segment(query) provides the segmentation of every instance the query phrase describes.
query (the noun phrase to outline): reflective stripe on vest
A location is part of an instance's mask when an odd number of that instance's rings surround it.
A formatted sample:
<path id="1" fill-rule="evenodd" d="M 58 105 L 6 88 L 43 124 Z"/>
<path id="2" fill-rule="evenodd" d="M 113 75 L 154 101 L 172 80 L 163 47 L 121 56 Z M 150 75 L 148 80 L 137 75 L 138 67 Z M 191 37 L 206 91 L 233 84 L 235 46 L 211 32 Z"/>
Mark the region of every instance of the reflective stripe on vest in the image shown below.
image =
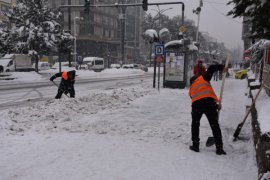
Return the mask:
<path id="1" fill-rule="evenodd" d="M 64 71 L 62 74 L 62 78 L 65 80 L 69 79 L 68 78 L 68 74 L 67 71 Z"/>
<path id="2" fill-rule="evenodd" d="M 217 101 L 219 101 L 216 95 L 209 82 L 205 81 L 202 76 L 199 76 L 192 84 L 190 87 L 189 92 L 189 94 L 192 100 L 192 102 L 194 102 L 200 99 L 209 97 L 215 99 Z"/>

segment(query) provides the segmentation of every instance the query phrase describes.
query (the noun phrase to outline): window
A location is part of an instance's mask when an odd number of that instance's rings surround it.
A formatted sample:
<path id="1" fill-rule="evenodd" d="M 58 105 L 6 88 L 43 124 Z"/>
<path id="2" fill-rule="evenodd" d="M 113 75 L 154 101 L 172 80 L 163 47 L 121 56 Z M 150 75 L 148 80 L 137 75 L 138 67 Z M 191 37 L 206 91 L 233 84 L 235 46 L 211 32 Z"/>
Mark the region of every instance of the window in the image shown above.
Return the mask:
<path id="1" fill-rule="evenodd" d="M 13 66 L 13 60 L 12 60 L 8 63 L 7 67 L 11 66 L 12 64 Z"/>
<path id="2" fill-rule="evenodd" d="M 101 60 L 95 60 L 95 65 L 103 65 L 103 61 Z"/>
<path id="3" fill-rule="evenodd" d="M 1 7 L 1 11 L 6 12 L 8 12 L 10 8 L 9 6 L 2 4 Z"/>

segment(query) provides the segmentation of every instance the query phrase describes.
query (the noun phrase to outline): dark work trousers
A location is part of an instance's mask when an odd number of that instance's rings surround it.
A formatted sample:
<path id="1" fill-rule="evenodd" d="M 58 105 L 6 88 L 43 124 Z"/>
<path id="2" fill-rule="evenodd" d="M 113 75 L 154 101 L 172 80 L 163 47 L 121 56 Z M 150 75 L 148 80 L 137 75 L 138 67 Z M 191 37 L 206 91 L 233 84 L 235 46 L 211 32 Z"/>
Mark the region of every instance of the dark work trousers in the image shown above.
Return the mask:
<path id="1" fill-rule="evenodd" d="M 203 98 L 203 99 L 196 101 L 192 104 L 192 113 L 191 111 L 192 117 L 192 125 L 191 129 L 192 133 L 192 138 L 193 144 L 199 144 L 200 140 L 199 136 L 200 120 L 203 114 L 205 114 L 209 122 L 215 141 L 217 150 L 218 149 L 223 149 L 222 135 L 218 121 L 218 111 L 216 102 L 211 98 Z"/>
<path id="2" fill-rule="evenodd" d="M 219 81 L 218 80 L 219 77 L 217 76 L 219 76 L 218 73 L 219 72 L 214 72 L 213 76 L 215 81 Z"/>
<path id="3" fill-rule="evenodd" d="M 58 92 L 55 98 L 56 99 L 60 99 L 63 93 L 67 94 L 69 93 L 71 98 L 74 98 L 75 97 L 75 93 L 74 86 L 72 85 L 66 86 L 62 84 L 61 83 L 58 89 Z"/>
<path id="4" fill-rule="evenodd" d="M 219 80 L 222 80 L 223 75 L 223 71 L 218 71 L 219 75 Z"/>

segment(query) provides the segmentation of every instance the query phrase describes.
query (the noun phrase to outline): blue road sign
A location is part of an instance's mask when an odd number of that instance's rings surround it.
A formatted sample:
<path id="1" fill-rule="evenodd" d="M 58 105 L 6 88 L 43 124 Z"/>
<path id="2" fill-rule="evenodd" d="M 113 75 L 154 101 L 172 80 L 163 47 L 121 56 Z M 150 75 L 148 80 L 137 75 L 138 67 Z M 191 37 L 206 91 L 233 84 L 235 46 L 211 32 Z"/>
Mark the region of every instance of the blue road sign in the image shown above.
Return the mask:
<path id="1" fill-rule="evenodd" d="M 164 49 L 164 45 L 162 44 L 158 44 L 156 45 L 155 46 L 155 56 L 162 55 L 164 55 L 165 54 Z"/>

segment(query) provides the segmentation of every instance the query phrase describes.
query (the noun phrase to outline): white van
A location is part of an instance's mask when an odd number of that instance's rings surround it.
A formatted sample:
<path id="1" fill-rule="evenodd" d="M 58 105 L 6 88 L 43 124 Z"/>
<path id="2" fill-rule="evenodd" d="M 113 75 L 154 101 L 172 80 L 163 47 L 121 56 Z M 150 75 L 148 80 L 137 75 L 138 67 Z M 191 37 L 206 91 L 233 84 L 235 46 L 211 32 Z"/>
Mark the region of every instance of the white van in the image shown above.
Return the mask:
<path id="1" fill-rule="evenodd" d="M 33 67 L 32 69 L 32 64 L 31 57 L 27 55 L 21 54 L 6 54 L 5 56 L 0 59 L 0 71 L 4 72 L 15 71 L 33 71 L 34 69 Z"/>
<path id="2" fill-rule="evenodd" d="M 83 59 L 83 64 L 81 66 L 86 69 L 92 70 L 96 72 L 102 72 L 100 71 L 104 70 L 105 66 L 104 65 L 104 60 L 103 58 L 95 57 L 86 57 L 84 58 Z"/>
<path id="3" fill-rule="evenodd" d="M 0 59 L 0 72 L 6 72 L 15 71 L 15 68 L 13 59 Z"/>

